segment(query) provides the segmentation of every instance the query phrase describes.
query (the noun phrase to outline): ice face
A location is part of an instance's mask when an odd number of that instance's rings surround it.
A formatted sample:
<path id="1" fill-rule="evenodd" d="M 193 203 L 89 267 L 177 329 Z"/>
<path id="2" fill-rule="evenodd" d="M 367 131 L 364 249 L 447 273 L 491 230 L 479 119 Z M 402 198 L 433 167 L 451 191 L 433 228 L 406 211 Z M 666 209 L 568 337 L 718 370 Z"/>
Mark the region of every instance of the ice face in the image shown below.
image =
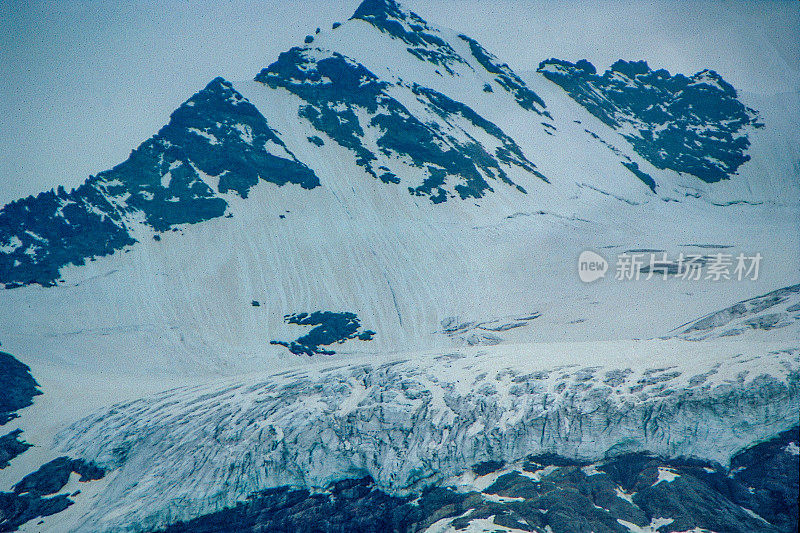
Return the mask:
<path id="1" fill-rule="evenodd" d="M 334 367 L 322 365 L 213 386 L 179 389 L 122 405 L 80 421 L 59 436 L 60 446 L 69 456 L 95 462 L 110 470 L 112 488 L 91 510 L 91 523 L 112 527 L 135 522 L 152 526 L 228 506 L 266 488 L 288 485 L 320 489 L 339 479 L 371 476 L 380 488 L 397 495 L 461 473 L 474 464 L 487 461 L 516 461 L 530 454 L 551 453 L 588 461 L 625 453 L 647 451 L 666 457 L 694 457 L 726 465 L 734 452 L 795 425 L 800 409 L 798 402 L 799 350 L 769 350 L 764 344 L 703 343 L 702 358 L 696 342 L 676 340 L 495 347 L 449 354 L 418 354 L 381 363 L 355 362 Z"/>

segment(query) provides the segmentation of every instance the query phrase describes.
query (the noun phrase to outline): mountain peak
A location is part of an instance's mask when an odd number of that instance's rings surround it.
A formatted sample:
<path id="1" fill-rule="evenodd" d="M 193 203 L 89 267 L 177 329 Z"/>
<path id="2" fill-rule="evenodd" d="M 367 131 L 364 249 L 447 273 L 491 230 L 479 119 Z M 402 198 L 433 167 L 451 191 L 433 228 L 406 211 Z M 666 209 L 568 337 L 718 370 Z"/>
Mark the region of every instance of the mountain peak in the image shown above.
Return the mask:
<path id="1" fill-rule="evenodd" d="M 405 9 L 395 0 L 364 0 L 357 9 L 351 19 L 358 19 L 370 23 L 381 31 L 403 40 L 413 46 L 447 46 L 445 42 L 440 38 L 426 32 L 436 31 L 429 27 L 426 21 L 415 13 Z"/>
<path id="2" fill-rule="evenodd" d="M 621 73 L 631 78 L 633 78 L 638 75 L 643 75 L 649 73 L 651 70 L 647 62 L 643 60 L 635 61 L 628 61 L 620 59 L 611 65 L 610 70 Z"/>
<path id="3" fill-rule="evenodd" d="M 405 19 L 406 16 L 400 4 L 392 0 L 364 0 L 359 6 L 351 18 L 364 20 L 375 19 L 385 19 L 390 18 Z"/>

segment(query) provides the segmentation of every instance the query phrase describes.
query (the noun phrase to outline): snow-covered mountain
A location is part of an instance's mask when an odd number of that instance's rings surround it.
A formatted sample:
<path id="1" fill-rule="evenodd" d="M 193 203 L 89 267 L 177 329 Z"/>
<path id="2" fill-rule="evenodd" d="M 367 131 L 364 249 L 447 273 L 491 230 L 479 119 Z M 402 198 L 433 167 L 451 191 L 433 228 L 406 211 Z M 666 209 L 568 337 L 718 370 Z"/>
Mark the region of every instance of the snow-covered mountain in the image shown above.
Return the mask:
<path id="1" fill-rule="evenodd" d="M 480 342 L 481 334 L 451 335 L 452 324 L 483 323 L 541 315 L 525 327 L 487 335 L 489 342 L 636 338 L 661 335 L 702 313 L 797 282 L 797 232 L 787 231 L 786 221 L 797 219 L 797 142 L 787 151 L 778 142 L 797 136 L 792 122 L 770 121 L 776 109 L 747 107 L 717 75 L 706 73 L 690 79 L 631 63 L 636 83 L 615 70 L 591 94 L 617 94 L 614 115 L 562 91 L 549 67 L 525 81 L 469 37 L 434 28 L 392 4 L 365 2 L 351 20 L 286 52 L 249 82 L 231 83 L 217 78 L 176 110 L 168 125 L 114 169 L 101 172 L 73 191 L 53 191 L 12 203 L 0 212 L 0 281 L 6 284 L 2 317 L 7 341 L 48 338 L 61 357 L 100 365 L 103 353 L 134 349 L 137 356 L 111 361 L 138 370 L 169 365 L 247 370 L 287 360 L 287 352 L 269 341 L 289 342 L 304 333 L 283 316 L 320 311 L 355 313 L 365 328 L 376 332 L 371 342 L 347 341 L 337 352 L 387 351 L 451 346 L 453 341 Z M 611 254 L 637 249 L 662 250 L 671 254 L 722 251 L 766 254 L 757 283 L 694 283 L 684 291 L 660 283 L 582 286 L 575 275 L 574 261 L 583 249 L 606 250 Z M 724 160 L 725 180 L 689 173 L 704 153 L 696 138 L 708 139 L 705 165 Z M 694 131 L 683 140 L 665 132 L 649 145 L 640 132 Z M 686 290 L 706 309 L 686 306 Z M 698 122 L 717 133 L 699 137 Z M 796 103 L 782 111 L 797 115 Z"/>
<path id="2" fill-rule="evenodd" d="M 0 525 L 9 528 L 47 514 L 42 528 L 54 530 L 149 530 L 219 512 L 269 490 L 339 491 L 341 480 L 369 478 L 361 488 L 402 505 L 433 487 L 448 494 L 473 494 L 453 481 L 479 463 L 517 464 L 546 453 L 580 470 L 624 454 L 654 454 L 657 470 L 678 468 L 671 461 L 690 458 L 722 473 L 753 445 L 779 437 L 790 452 L 797 419 L 800 253 L 800 96 L 742 96 L 715 71 L 673 74 L 634 58 L 621 59 L 601 75 L 589 62 L 545 58 L 536 73 L 518 74 L 469 36 L 434 26 L 390 0 L 364 0 L 350 20 L 309 36 L 245 82 L 214 79 L 174 111 L 168 124 L 132 152 L 127 160 L 68 191 L 61 188 L 10 203 L 0 210 L 0 330 L 13 401 L 0 402 L 0 420 L 15 428 L 0 439 Z M 667 531 L 655 519 L 709 529 L 700 512 L 657 516 L 634 498 L 637 511 L 611 515 L 607 531 Z M 468 510 L 475 527 L 501 527 L 461 500 L 447 512 L 438 507 L 412 523 L 444 532 Z M 578 256 L 590 249 L 609 263 L 605 279 L 583 284 L 578 275 Z M 752 532 L 756 504 L 726 493 L 718 495 L 748 517 L 739 530 Z M 641 279 L 623 279 L 619 258 L 642 260 Z M 527 516 L 528 531 L 571 531 Z M 760 257 L 759 270 L 736 271 L 738 256 Z M 703 271 L 697 280 L 683 275 L 689 259 Z M 774 503 L 759 502 L 760 512 L 786 516 Z M 766 520 L 765 531 L 786 531 L 778 518 Z M 727 260 L 725 276 L 710 275 Z"/>

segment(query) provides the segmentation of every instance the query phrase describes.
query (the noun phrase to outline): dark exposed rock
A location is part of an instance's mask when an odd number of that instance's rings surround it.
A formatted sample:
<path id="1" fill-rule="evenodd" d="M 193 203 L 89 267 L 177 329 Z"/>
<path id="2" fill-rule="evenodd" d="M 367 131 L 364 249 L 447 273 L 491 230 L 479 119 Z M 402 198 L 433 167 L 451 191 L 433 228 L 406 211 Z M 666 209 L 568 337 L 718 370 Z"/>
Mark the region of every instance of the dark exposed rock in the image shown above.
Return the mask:
<path id="1" fill-rule="evenodd" d="M 462 199 L 479 198 L 492 189 L 488 179 L 498 179 L 513 186 L 501 164 L 520 167 L 544 179 L 515 143 L 494 124 L 483 118 L 470 108 L 428 88 L 416 86 L 411 87 L 426 107 L 441 118 L 444 127 L 419 119 L 389 93 L 390 84 L 381 80 L 364 66 L 341 54 L 306 48 L 293 48 L 279 56 L 278 60 L 258 74 L 255 79 L 273 88 L 283 87 L 298 96 L 305 102 L 299 109 L 299 115 L 336 142 L 354 153 L 356 162 L 370 175 L 386 183 L 400 183 L 397 173 L 378 163 L 379 156 L 408 158 L 410 164 L 425 171 L 427 175 L 420 184 L 408 188 L 411 194 L 426 196 L 434 203 L 445 202 L 449 197 L 457 195 Z M 466 142 L 448 134 L 446 128 L 457 127 L 453 118 L 463 118 L 498 139 L 503 144 L 491 153 L 471 136 Z M 362 143 L 366 128 L 377 128 L 379 153 L 375 153 Z M 364 112 L 371 118 L 362 121 L 358 117 Z"/>
<path id="2" fill-rule="evenodd" d="M 310 314 L 306 313 L 287 315 L 284 318 L 287 323 L 308 326 L 316 326 L 307 334 L 292 342 L 276 341 L 270 343 L 287 347 L 293 353 L 297 355 L 304 354 L 310 356 L 318 354 L 333 355 L 335 351 L 322 348 L 337 343 L 342 343 L 349 339 L 356 339 L 364 341 L 371 341 L 376 332 L 369 330 L 359 331 L 361 326 L 360 321 L 355 313 L 345 312 L 341 313 L 326 311 L 317 311 Z"/>
<path id="3" fill-rule="evenodd" d="M 0 426 L 17 417 L 16 411 L 32 404 L 33 397 L 42 394 L 38 388 L 38 384 L 30 373 L 30 368 L 7 353 L 0 351 L 0 392 Z"/>
<path id="4" fill-rule="evenodd" d="M 48 191 L 13 202 L 0 209 L 0 245 L 5 246 L 6 251 L 0 254 L 0 281 L 8 289 L 34 283 L 52 287 L 59 278 L 61 267 L 70 264 L 83 265 L 86 259 L 108 255 L 135 242 L 124 226 L 121 214 L 105 195 L 96 178 L 91 178 L 82 185 L 68 193 L 60 186 L 57 192 Z"/>
<path id="5" fill-rule="evenodd" d="M 21 525 L 36 518 L 49 516 L 63 511 L 73 503 L 66 495 L 43 498 L 30 494 L 19 495 L 14 493 L 0 492 L 0 531 L 15 531 Z"/>
<path id="6" fill-rule="evenodd" d="M 93 463 L 78 459 L 74 460 L 67 457 L 59 457 L 43 465 L 36 471 L 26 476 L 14 486 L 13 491 L 17 494 L 29 493 L 39 495 L 47 495 L 54 494 L 63 488 L 69 480 L 70 474 L 74 472 L 80 476 L 79 481 L 84 482 L 100 479 L 104 476 L 105 471 Z"/>
<path id="7" fill-rule="evenodd" d="M 474 39 L 462 34 L 458 37 L 467 42 L 474 57 L 487 71 L 495 75 L 495 80 L 501 87 L 514 96 L 518 104 L 524 109 L 546 116 L 550 116 L 545 109 L 545 103 L 535 92 L 528 88 L 524 82 L 510 67 L 488 52 Z"/>
<path id="8" fill-rule="evenodd" d="M 21 525 L 38 517 L 45 517 L 61 512 L 74 503 L 67 495 L 54 495 L 64 488 L 73 472 L 80 476 L 79 481 L 86 482 L 101 479 L 106 472 L 93 463 L 78 459 L 74 460 L 67 457 L 60 457 L 42 466 L 36 471 L 26 476 L 14 486 L 12 492 L 0 492 L 0 531 L 14 531 Z"/>
<path id="9" fill-rule="evenodd" d="M 800 445 L 800 429 L 796 427 L 783 433 L 776 438 L 745 450 L 733 458 L 730 465 L 732 476 L 736 483 L 731 483 L 730 497 L 738 504 L 752 510 L 782 531 L 797 531 L 798 521 L 798 501 L 800 501 L 800 481 L 798 473 L 798 445 Z M 736 484 L 740 484 L 748 490 L 739 490 Z"/>
<path id="10" fill-rule="evenodd" d="M 409 45 L 407 51 L 422 61 L 428 62 L 445 69 L 450 75 L 455 74 L 451 66 L 457 63 L 466 64 L 462 57 L 458 55 L 448 43 L 435 33 L 439 33 L 428 26 L 426 21 L 414 12 L 405 13 L 394 0 L 367 0 L 361 3 L 351 19 L 359 19 L 370 23 L 382 32 L 402 41 Z"/>
<path id="11" fill-rule="evenodd" d="M 638 153 L 656 167 L 691 174 L 708 183 L 730 178 L 750 157 L 745 153 L 750 143 L 745 131 L 748 126 L 761 127 L 756 112 L 741 103 L 734 88 L 713 71 L 705 70 L 688 77 L 679 74 L 673 75 L 663 69 L 652 71 L 645 61 L 617 61 L 602 75 L 598 75 L 593 65 L 584 59 L 576 63 L 555 59 L 541 62 L 538 70 L 547 78 L 562 87 L 572 98 L 605 123 L 614 128 L 625 128 L 624 136 Z M 649 186 L 648 180 L 625 165 Z"/>
<path id="12" fill-rule="evenodd" d="M 487 461 L 474 465 L 472 469 L 475 474 L 479 476 L 483 476 L 496 471 L 502 468 L 505 463 L 501 461 Z"/>
<path id="13" fill-rule="evenodd" d="M 435 489 L 424 492 L 415 503 L 410 497 L 392 497 L 379 490 L 369 477 L 358 480 L 347 480 L 334 483 L 325 493 L 312 494 L 305 490 L 278 488 L 254 495 L 248 501 L 231 508 L 186 522 L 174 524 L 163 530 L 169 533 L 238 531 L 243 532 L 269 531 L 302 532 L 372 532 L 376 533 L 414 531 L 423 529 L 440 517 L 454 516 L 464 511 L 470 497 L 445 489 Z"/>
<path id="14" fill-rule="evenodd" d="M 622 162 L 622 164 L 651 189 L 652 192 L 655 192 L 656 188 L 656 184 L 654 179 L 648 174 L 641 170 L 640 169 L 638 163 L 634 162 Z"/>
<path id="15" fill-rule="evenodd" d="M 23 440 L 18 439 L 22 431 L 18 429 L 0 437 L 0 469 L 7 467 L 10 463 L 11 460 L 23 453 L 32 446 Z"/>
<path id="16" fill-rule="evenodd" d="M 7 288 L 34 283 L 52 286 L 59 277 L 60 268 L 69 264 L 82 265 L 88 259 L 111 254 L 135 242 L 128 227 L 129 214 L 141 214 L 148 225 L 160 233 L 182 224 L 193 224 L 225 215 L 227 203 L 218 193 L 234 192 L 244 198 L 259 179 L 280 185 L 293 183 L 309 189 L 320 185 L 317 176 L 294 156 L 256 108 L 221 78 L 217 78 L 174 111 L 167 125 L 132 152 L 126 161 L 90 179 L 69 193 L 62 188 L 13 202 L 0 209 L 0 244 L 6 251 L 0 253 L 0 280 Z M 217 191 L 213 190 L 207 176 L 218 178 Z"/>
<path id="17" fill-rule="evenodd" d="M 320 137 L 316 136 L 310 136 L 306 138 L 308 139 L 307 140 L 313 144 L 320 147 L 324 145 L 324 142 Z"/>
<path id="18" fill-rule="evenodd" d="M 455 101 L 443 94 L 431 89 L 415 85 L 411 89 L 418 95 L 425 98 L 431 110 L 445 120 L 455 117 L 461 117 L 502 142 L 502 147 L 497 148 L 494 155 L 498 161 L 511 165 L 515 165 L 532 173 L 544 181 L 550 183 L 542 174 L 537 171 L 535 165 L 527 159 L 518 145 L 495 124 L 485 119 L 463 103 Z M 483 149 L 478 147 L 477 142 L 475 147 L 471 150 L 475 155 L 478 167 L 489 173 L 495 172 L 500 179 L 509 184 L 514 185 L 502 169 Z M 476 197 L 477 190 L 469 194 L 461 194 L 461 198 Z M 477 185 L 486 186 L 485 181 L 476 179 Z M 523 188 L 517 187 L 524 192 Z"/>

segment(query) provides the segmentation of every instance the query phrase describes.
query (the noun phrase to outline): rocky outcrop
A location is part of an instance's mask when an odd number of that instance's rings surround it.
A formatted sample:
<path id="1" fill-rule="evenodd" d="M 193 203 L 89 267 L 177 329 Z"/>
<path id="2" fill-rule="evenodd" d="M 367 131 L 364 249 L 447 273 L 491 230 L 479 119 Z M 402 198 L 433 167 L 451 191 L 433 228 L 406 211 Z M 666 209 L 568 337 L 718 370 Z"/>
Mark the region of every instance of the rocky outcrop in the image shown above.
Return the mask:
<path id="1" fill-rule="evenodd" d="M 767 331 L 788 328 L 792 330 L 800 329 L 800 284 L 779 289 L 757 297 L 742 301 L 724 309 L 716 311 L 678 328 L 677 334 L 684 338 L 695 340 L 723 337 L 735 337 L 754 330 Z"/>
<path id="2" fill-rule="evenodd" d="M 69 482 L 71 473 L 79 474 L 78 481 L 84 483 L 102 478 L 105 474 L 103 470 L 92 463 L 81 460 L 74 460 L 67 457 L 59 457 L 43 465 L 36 471 L 26 476 L 14 486 L 12 492 L 0 492 L 0 531 L 14 531 L 21 525 L 36 518 L 49 516 L 59 513 L 74 503 L 69 494 L 58 494 Z"/>
<path id="3" fill-rule="evenodd" d="M 33 404 L 33 397 L 41 394 L 36 381 L 30 373 L 30 368 L 16 359 L 10 354 L 0 351 L 0 390 L 2 394 L 0 398 L 0 426 L 17 417 L 16 411 Z"/>
<path id="4" fill-rule="evenodd" d="M 573 99 L 606 124 L 620 131 L 638 153 L 657 168 L 673 170 L 693 175 L 705 182 L 711 183 L 730 178 L 742 164 L 751 158 L 746 152 L 750 145 L 747 134 L 748 128 L 762 127 L 756 112 L 739 102 L 736 90 L 714 71 L 704 70 L 689 77 L 680 74 L 672 75 L 664 69 L 652 70 L 645 61 L 617 61 L 601 76 L 590 62 L 583 60 L 574 63 L 557 59 L 540 62 L 538 71 L 565 90 Z"/>
<path id="5" fill-rule="evenodd" d="M 56 284 L 64 265 L 84 265 L 86 260 L 111 254 L 135 243 L 134 228 L 143 222 L 150 231 L 163 232 L 184 224 L 194 224 L 225 215 L 228 204 L 223 195 L 230 192 L 246 199 L 250 189 L 261 180 L 280 185 L 291 183 L 310 189 L 320 185 L 316 174 L 296 158 L 258 110 L 222 78 L 216 78 L 174 111 L 167 125 L 133 151 L 126 161 L 89 179 L 74 190 L 49 191 L 13 202 L 0 209 L 0 282 L 8 288 L 35 283 L 46 286 Z"/>
<path id="6" fill-rule="evenodd" d="M 8 466 L 9 466 L 11 460 L 23 453 L 32 446 L 32 445 L 19 438 L 22 432 L 19 428 L 7 434 L 0 437 L 0 470 Z"/>

